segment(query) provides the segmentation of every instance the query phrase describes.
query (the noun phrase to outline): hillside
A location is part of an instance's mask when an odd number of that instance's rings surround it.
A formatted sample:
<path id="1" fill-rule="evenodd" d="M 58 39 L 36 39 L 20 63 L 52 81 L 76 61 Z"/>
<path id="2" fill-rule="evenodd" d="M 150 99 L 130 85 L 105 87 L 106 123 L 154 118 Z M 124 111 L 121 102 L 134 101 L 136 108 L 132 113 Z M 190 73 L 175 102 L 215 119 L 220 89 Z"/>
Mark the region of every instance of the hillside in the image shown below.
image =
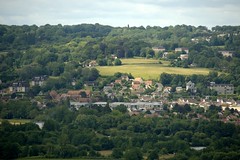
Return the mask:
<path id="1" fill-rule="evenodd" d="M 240 127 L 240 80 L 240 26 L 217 26 L 210 29 L 203 26 L 194 26 L 180 25 L 165 27 L 114 27 L 97 24 L 60 25 L 28 26 L 14 26 L 0 25 L 0 148 L 0 159 L 15 159 L 19 158 L 28 159 L 125 159 L 168 159 L 172 160 L 191 159 L 201 160 L 212 159 L 240 159 Z"/>

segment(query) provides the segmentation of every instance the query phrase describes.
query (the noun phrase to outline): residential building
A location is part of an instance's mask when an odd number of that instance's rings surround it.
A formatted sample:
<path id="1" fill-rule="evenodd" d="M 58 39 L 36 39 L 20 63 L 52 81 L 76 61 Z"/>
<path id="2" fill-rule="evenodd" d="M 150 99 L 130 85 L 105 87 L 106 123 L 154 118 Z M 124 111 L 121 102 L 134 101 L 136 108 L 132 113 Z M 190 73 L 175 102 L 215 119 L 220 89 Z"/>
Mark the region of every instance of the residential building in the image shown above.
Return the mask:
<path id="1" fill-rule="evenodd" d="M 122 75 L 121 78 L 123 80 L 129 81 L 129 77 L 126 75 Z"/>
<path id="2" fill-rule="evenodd" d="M 144 81 L 145 85 L 146 90 L 147 88 L 151 88 L 153 85 L 153 81 L 151 80 L 147 80 L 149 81 Z"/>
<path id="3" fill-rule="evenodd" d="M 193 93 L 197 92 L 196 91 L 195 83 L 194 83 L 190 81 L 186 83 L 186 91 L 191 91 Z"/>
<path id="4" fill-rule="evenodd" d="M 217 91 L 218 94 L 223 95 L 227 95 L 234 94 L 234 86 L 231 84 L 215 84 L 215 82 L 211 82 L 210 85 L 210 89 L 213 90 Z"/>
<path id="5" fill-rule="evenodd" d="M 93 67 L 97 66 L 97 63 L 94 59 L 93 61 L 90 61 L 88 65 L 89 67 Z"/>
<path id="6" fill-rule="evenodd" d="M 34 77 L 30 83 L 30 86 L 42 86 L 44 83 L 48 78 L 48 76 L 46 75 L 42 75 L 44 76 L 40 76 Z"/>
<path id="7" fill-rule="evenodd" d="M 184 90 L 183 89 L 182 87 L 176 87 L 176 92 L 180 92 Z"/>
<path id="8" fill-rule="evenodd" d="M 187 60 L 188 58 L 188 54 L 181 54 L 179 58 L 182 60 Z"/>
<path id="9" fill-rule="evenodd" d="M 181 47 L 183 48 L 175 48 L 175 52 L 183 52 L 184 51 L 187 55 L 189 53 L 189 49 L 187 48 Z"/>
<path id="10" fill-rule="evenodd" d="M 12 92 L 27 92 L 29 89 L 29 83 L 22 81 L 21 82 L 11 83 L 13 84 L 9 87 L 9 91 Z"/>
<path id="11" fill-rule="evenodd" d="M 130 87 L 134 90 L 137 90 L 141 88 L 141 83 L 139 81 L 135 81 L 132 83 L 132 87 Z"/>
<path id="12" fill-rule="evenodd" d="M 164 52 L 162 56 L 162 58 L 167 58 L 167 56 L 169 53 L 168 52 Z"/>
<path id="13" fill-rule="evenodd" d="M 160 47 L 154 47 L 152 48 L 154 52 L 158 52 L 161 51 L 161 52 L 165 51 L 165 48 L 162 46 L 158 46 Z"/>
<path id="14" fill-rule="evenodd" d="M 233 51 L 219 51 L 219 53 L 220 53 L 225 57 L 232 57 L 233 55 Z"/>
<path id="15" fill-rule="evenodd" d="M 138 77 L 133 80 L 141 83 L 143 83 L 143 79 L 140 77 Z"/>

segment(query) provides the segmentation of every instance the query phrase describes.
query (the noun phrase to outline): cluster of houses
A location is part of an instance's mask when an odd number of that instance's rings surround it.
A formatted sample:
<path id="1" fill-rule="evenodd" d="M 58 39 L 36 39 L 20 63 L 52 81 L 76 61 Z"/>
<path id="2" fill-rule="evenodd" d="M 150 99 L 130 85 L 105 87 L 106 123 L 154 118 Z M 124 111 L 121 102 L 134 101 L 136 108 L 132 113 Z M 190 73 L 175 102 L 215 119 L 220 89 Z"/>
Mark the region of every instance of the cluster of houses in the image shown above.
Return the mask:
<path id="1" fill-rule="evenodd" d="M 108 99 L 112 100 L 118 96 L 127 96 L 131 97 L 133 94 L 135 98 L 130 101 L 137 101 L 150 102 L 155 101 L 160 99 L 157 98 L 167 97 L 171 92 L 173 87 L 167 86 L 164 87 L 161 83 L 157 83 L 151 80 L 144 81 L 140 76 L 134 79 L 130 79 L 127 75 L 123 75 L 117 79 L 113 82 L 103 87 L 102 91 Z M 36 86 L 42 86 L 49 77 L 45 75 L 43 76 L 34 77 L 29 84 L 23 81 L 15 82 L 10 85 L 8 89 L 8 93 L 25 93 L 29 91 L 30 87 Z M 76 101 L 83 102 L 90 102 L 92 97 L 91 95 L 95 93 L 93 93 L 89 90 L 79 90 L 73 91 L 75 90 L 71 90 L 66 93 L 60 96 L 64 98 L 68 97 Z M 210 82 L 209 88 L 216 91 L 218 95 L 230 95 L 234 94 L 234 86 L 231 84 L 217 84 L 214 82 Z M 180 86 L 176 87 L 176 92 L 188 91 L 192 93 L 197 93 L 197 88 L 193 82 L 190 81 L 186 83 L 186 89 Z M 145 92 L 148 90 L 146 94 Z M 95 101 L 97 101 L 97 97 L 96 99 Z"/>
<path id="2" fill-rule="evenodd" d="M 187 60 L 189 56 L 189 49 L 185 47 L 177 47 L 179 48 L 175 48 L 174 52 L 176 53 L 180 52 L 185 54 L 180 54 L 179 58 L 182 60 Z M 169 54 L 163 46 L 158 46 L 160 47 L 152 47 L 152 50 L 156 53 L 161 52 L 163 53 L 162 58 L 165 58 L 166 59 L 168 54 Z M 231 51 L 228 51 L 225 50 L 221 51 L 217 51 L 224 57 L 233 57 L 233 53 L 235 52 Z M 193 39 L 194 41 L 197 39 Z"/>
<path id="3" fill-rule="evenodd" d="M 44 76 L 38 76 L 33 78 L 29 83 L 24 81 L 20 81 L 12 83 L 8 88 L 8 92 L 7 90 L 6 93 L 25 93 L 29 91 L 30 87 L 37 86 L 41 86 L 39 87 L 43 86 L 43 85 L 48 78 L 48 76 L 46 75 L 42 75 Z"/>

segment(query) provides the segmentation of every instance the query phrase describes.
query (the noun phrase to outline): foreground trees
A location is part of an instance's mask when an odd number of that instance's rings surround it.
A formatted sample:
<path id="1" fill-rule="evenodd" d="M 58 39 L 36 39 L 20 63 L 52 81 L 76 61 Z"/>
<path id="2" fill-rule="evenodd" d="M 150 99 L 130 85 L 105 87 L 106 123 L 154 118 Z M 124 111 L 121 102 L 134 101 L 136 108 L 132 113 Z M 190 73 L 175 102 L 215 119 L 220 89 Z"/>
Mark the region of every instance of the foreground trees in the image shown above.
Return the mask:
<path id="1" fill-rule="evenodd" d="M 24 112 L 27 118 L 31 115 L 32 120 L 43 121 L 44 125 L 41 130 L 35 123 L 27 123 L 19 125 L 13 125 L 6 121 L 2 121 L 0 128 L 0 136 L 1 150 L 0 159 L 11 159 L 20 157 L 37 156 L 41 156 L 49 158 L 64 158 L 79 157 L 86 158 L 103 156 L 98 151 L 107 150 L 113 151 L 110 156 L 114 159 L 122 158 L 129 159 L 143 159 L 144 156 L 150 159 L 158 159 L 159 156 L 169 154 L 175 154 L 174 159 L 194 158 L 199 160 L 215 158 L 219 158 L 218 154 L 228 159 L 227 157 L 238 159 L 240 155 L 238 152 L 240 144 L 239 139 L 239 134 L 240 128 L 230 123 L 224 123 L 220 121 L 215 117 L 211 117 L 218 114 L 218 107 L 211 106 L 207 113 L 199 112 L 207 116 L 211 113 L 210 119 L 209 120 L 199 119 L 184 118 L 184 115 L 191 115 L 196 109 L 192 108 L 186 112 L 176 109 L 173 111 L 162 111 L 163 117 L 146 118 L 142 115 L 130 117 L 123 106 L 116 107 L 118 108 L 112 111 L 107 108 L 99 106 L 93 106 L 89 108 L 82 108 L 75 110 L 68 108 L 68 103 L 53 104 L 51 108 L 38 109 L 25 101 L 17 103 L 23 103 L 26 108 L 31 108 Z M 18 108 L 12 101 L 0 106 L 1 112 L 3 117 L 11 111 L 12 117 L 16 117 L 20 112 L 12 112 Z M 207 147 L 201 151 L 195 151 L 189 147 L 200 147 Z M 31 114 L 37 110 L 39 114 Z M 6 113 L 6 108 L 10 109 Z M 179 115 L 172 114 L 172 112 L 176 113 Z M 168 118 L 164 117 L 168 114 Z"/>

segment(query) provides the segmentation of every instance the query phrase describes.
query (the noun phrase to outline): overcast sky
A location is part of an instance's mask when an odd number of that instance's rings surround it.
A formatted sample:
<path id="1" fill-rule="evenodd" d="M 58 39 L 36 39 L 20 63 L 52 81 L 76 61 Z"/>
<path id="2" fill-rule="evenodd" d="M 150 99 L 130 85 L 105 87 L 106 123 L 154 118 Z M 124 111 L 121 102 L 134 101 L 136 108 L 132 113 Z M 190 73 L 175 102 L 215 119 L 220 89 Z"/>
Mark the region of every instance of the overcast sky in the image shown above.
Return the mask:
<path id="1" fill-rule="evenodd" d="M 53 24 L 59 24 L 68 25 L 86 23 L 90 23 L 94 24 L 97 23 L 114 26 L 127 26 L 128 24 L 131 26 L 160 26 L 162 27 L 172 25 L 182 24 L 198 26 L 201 25 L 211 27 L 218 25 L 240 25 L 240 0 L 0 0 L 0 24 L 15 25 L 21 25 L 25 24 L 30 25 L 34 24 L 38 25 Z"/>

